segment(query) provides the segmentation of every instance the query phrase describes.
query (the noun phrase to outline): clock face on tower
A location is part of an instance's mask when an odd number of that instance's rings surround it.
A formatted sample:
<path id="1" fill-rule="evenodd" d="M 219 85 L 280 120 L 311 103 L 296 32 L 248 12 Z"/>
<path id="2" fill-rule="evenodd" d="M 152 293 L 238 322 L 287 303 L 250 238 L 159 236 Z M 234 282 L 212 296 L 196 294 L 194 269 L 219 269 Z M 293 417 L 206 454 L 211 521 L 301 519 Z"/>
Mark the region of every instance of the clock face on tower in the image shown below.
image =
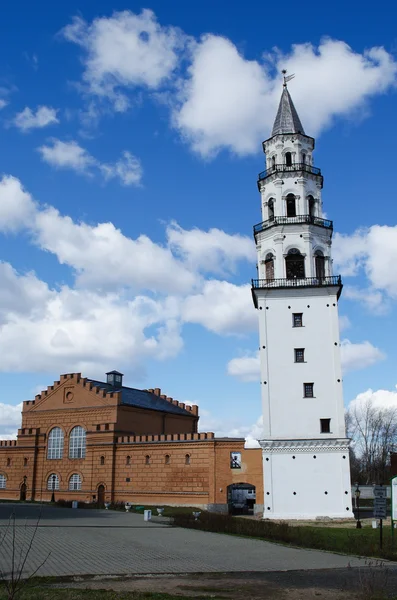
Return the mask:
<path id="1" fill-rule="evenodd" d="M 287 279 L 300 279 L 305 278 L 305 271 L 304 258 L 305 257 L 298 253 L 296 254 L 288 254 L 286 258 L 286 275 Z"/>

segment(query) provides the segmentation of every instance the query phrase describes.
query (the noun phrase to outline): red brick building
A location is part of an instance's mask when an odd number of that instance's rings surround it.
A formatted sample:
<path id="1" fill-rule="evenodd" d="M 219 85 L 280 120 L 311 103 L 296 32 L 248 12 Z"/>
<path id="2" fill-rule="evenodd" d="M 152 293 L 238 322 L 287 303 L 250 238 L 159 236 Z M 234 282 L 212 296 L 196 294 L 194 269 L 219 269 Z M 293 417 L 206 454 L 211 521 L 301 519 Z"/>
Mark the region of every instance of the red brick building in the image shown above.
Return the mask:
<path id="1" fill-rule="evenodd" d="M 234 484 L 248 484 L 255 486 L 258 499 L 263 499 L 262 462 L 260 449 L 244 449 L 244 438 L 215 438 L 213 433 L 198 433 L 198 407 L 186 405 L 162 394 L 160 389 L 140 390 L 124 386 L 121 373 L 113 371 L 108 373 L 106 382 L 82 378 L 80 373 L 65 374 L 34 399 L 23 403 L 22 424 L 16 440 L 0 442 L 0 499 L 51 500 L 53 493 L 56 499 L 71 499 L 89 502 L 128 501 L 134 504 L 175 505 L 182 504 L 226 511 Z"/>

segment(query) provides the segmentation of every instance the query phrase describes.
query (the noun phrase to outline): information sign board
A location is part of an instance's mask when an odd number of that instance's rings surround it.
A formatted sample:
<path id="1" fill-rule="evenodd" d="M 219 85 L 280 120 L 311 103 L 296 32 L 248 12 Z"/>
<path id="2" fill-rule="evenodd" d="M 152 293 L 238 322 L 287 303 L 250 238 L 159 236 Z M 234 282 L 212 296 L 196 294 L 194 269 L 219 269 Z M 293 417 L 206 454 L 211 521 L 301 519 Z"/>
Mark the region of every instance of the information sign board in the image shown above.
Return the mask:
<path id="1" fill-rule="evenodd" d="M 374 518 L 385 519 L 387 515 L 386 512 L 387 505 L 386 496 L 381 496 L 379 497 L 375 497 L 374 500 L 374 515 L 373 513 Z"/>
<path id="2" fill-rule="evenodd" d="M 383 486 L 377 485 L 375 485 L 373 491 L 375 499 L 376 498 L 386 498 L 387 496 L 387 488 Z"/>

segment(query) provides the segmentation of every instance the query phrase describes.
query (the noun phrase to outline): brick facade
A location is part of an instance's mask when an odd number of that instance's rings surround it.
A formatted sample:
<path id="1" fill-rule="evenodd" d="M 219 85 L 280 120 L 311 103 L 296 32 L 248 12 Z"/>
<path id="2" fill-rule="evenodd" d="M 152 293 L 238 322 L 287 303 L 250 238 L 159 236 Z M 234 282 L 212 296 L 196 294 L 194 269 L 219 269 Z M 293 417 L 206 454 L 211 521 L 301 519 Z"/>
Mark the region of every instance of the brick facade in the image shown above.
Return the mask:
<path id="1" fill-rule="evenodd" d="M 0 499 L 20 499 L 26 492 L 26 500 L 49 501 L 53 491 L 47 487 L 50 475 L 56 474 L 60 487 L 54 491 L 55 499 L 70 499 L 90 502 L 98 500 L 111 501 L 127 501 L 137 504 L 181 504 L 204 507 L 225 507 L 227 503 L 227 487 L 234 483 L 248 483 L 255 486 L 258 499 L 263 497 L 261 449 L 244 449 L 244 440 L 239 438 L 216 439 L 213 433 L 197 433 L 198 406 L 189 407 L 161 394 L 158 388 L 144 392 L 150 403 L 144 407 L 123 404 L 123 394 L 131 389 L 112 390 L 105 384 L 95 384 L 75 373 L 63 375 L 33 400 L 23 402 L 22 425 L 16 441 L 0 441 L 0 474 L 5 477 L 5 489 L 0 489 Z M 84 458 L 69 458 L 69 440 L 71 431 L 78 425 L 86 431 L 86 449 Z M 48 436 L 55 426 L 62 430 L 64 439 L 63 456 L 59 459 L 48 458 Z M 240 469 L 230 469 L 230 454 L 241 451 L 242 460 Z M 70 476 L 78 474 L 81 480 L 81 489 L 73 491 L 69 489 Z M 151 399 L 155 408 L 149 408 Z"/>

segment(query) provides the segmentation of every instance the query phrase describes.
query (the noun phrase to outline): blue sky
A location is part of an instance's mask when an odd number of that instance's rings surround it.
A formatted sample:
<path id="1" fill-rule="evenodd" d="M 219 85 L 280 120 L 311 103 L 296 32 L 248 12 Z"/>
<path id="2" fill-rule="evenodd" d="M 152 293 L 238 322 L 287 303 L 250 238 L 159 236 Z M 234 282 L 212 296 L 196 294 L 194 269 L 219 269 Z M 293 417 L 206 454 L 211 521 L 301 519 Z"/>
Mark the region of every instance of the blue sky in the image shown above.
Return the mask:
<path id="1" fill-rule="evenodd" d="M 202 2 L 183 2 L 116 5 L 107 2 L 53 3 L 8 2 L 1 21 L 0 96 L 0 358 L 0 435 L 12 435 L 19 421 L 19 403 L 53 382 L 61 372 L 82 371 L 85 376 L 100 378 L 107 369 L 123 370 L 127 386 L 158 387 L 179 400 L 200 404 L 203 430 L 236 435 L 259 435 L 260 389 L 257 380 L 257 318 L 250 298 L 249 281 L 256 273 L 251 226 L 261 220 L 256 178 L 265 163 L 260 144 L 269 134 L 281 92 L 281 68 L 297 74 L 289 88 L 307 133 L 316 137 L 315 165 L 322 169 L 325 179 L 323 198 L 327 216 L 335 221 L 334 271 L 343 275 L 345 286 L 341 301 L 345 402 L 364 394 L 369 398 L 387 390 L 387 402 L 397 403 L 395 346 L 397 282 L 397 207 L 393 185 L 395 168 L 397 49 L 393 15 L 385 21 L 381 11 L 364 11 L 361 3 L 333 3 L 332 10 L 313 3 L 284 3 L 283 12 L 259 2 Z"/>

